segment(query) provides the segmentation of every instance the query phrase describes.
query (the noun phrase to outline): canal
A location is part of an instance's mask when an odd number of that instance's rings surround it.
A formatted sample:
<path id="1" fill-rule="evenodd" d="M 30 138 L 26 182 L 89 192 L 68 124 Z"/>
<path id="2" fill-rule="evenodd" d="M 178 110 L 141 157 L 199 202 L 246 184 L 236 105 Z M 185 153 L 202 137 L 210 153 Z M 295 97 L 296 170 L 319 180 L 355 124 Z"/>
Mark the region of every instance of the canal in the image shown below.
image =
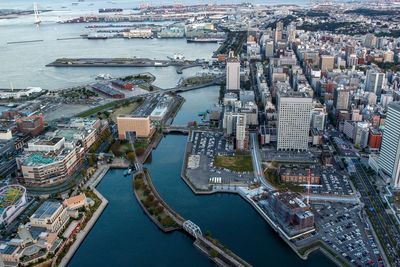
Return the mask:
<path id="1" fill-rule="evenodd" d="M 307 261 L 301 260 L 267 224 L 251 206 L 237 195 L 225 194 L 219 194 L 207 196 L 197 196 L 193 194 L 180 177 L 180 173 L 186 139 L 184 135 L 169 135 L 163 139 L 152 155 L 151 161 L 147 164 L 156 186 L 162 196 L 170 206 L 180 213 L 184 218 L 192 220 L 202 228 L 203 232 L 208 231 L 215 237 L 220 240 L 233 251 L 255 266 L 273 266 L 279 264 L 283 266 L 335 266 L 320 252 L 313 253 Z M 167 234 L 162 233 L 144 214 L 133 195 L 131 180 L 123 175 L 123 170 L 111 170 L 99 185 L 98 189 L 109 201 L 109 205 L 96 224 L 71 261 L 69 266 L 189 266 L 205 266 L 213 264 L 192 246 L 192 240 L 183 234 L 178 232 Z M 217 101 L 218 93 L 218 87 L 212 87 L 201 90 L 182 94 L 187 100 L 175 120 L 175 124 L 181 124 L 189 120 L 196 120 L 198 112 L 206 110 Z"/>

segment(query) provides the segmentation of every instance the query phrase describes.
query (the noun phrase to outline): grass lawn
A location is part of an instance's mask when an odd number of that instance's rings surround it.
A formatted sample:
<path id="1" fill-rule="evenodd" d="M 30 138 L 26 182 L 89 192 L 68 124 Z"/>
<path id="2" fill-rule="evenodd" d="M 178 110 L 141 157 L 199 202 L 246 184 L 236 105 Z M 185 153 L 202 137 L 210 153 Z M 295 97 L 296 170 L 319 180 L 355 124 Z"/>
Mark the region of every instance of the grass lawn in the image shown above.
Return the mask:
<path id="1" fill-rule="evenodd" d="M 124 115 L 132 113 L 140 104 L 140 102 L 133 102 L 123 106 L 117 108 L 110 114 L 110 118 L 115 122 L 116 122 L 116 118 L 121 115 Z"/>
<path id="2" fill-rule="evenodd" d="M 246 155 L 224 156 L 216 156 L 214 160 L 214 166 L 227 169 L 238 172 L 249 172 L 253 171 L 253 168 L 251 155 L 246 154 Z"/>
<path id="3" fill-rule="evenodd" d="M 277 170 L 273 169 L 269 169 L 265 171 L 265 176 L 269 183 L 270 183 L 275 187 L 282 190 L 285 189 L 287 189 L 293 192 L 297 192 L 301 193 L 304 192 L 304 188 L 301 186 L 295 184 L 282 182 L 277 172 Z"/>

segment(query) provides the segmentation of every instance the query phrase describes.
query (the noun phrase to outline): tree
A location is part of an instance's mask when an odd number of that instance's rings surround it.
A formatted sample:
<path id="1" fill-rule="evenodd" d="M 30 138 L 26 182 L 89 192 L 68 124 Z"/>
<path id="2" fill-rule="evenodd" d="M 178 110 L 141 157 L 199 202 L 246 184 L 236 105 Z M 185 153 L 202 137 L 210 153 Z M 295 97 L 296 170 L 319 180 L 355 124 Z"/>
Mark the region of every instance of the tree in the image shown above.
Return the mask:
<path id="1" fill-rule="evenodd" d="M 136 156 L 134 152 L 133 151 L 129 151 L 131 152 L 128 152 L 126 156 L 128 160 L 130 160 L 132 162 L 135 160 Z"/>

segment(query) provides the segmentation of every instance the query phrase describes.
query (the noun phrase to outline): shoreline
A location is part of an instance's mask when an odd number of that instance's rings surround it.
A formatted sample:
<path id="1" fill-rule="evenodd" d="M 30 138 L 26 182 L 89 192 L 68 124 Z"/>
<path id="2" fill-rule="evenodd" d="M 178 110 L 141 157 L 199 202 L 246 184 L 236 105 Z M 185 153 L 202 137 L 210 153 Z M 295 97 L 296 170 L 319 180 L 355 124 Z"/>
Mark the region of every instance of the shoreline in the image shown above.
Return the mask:
<path id="1" fill-rule="evenodd" d="M 299 251 L 303 247 L 297 247 L 289 241 L 282 229 L 273 222 L 266 213 L 262 211 L 260 207 L 251 199 L 241 190 L 241 186 L 233 187 L 236 189 L 215 189 L 213 185 L 212 190 L 203 191 L 197 190 L 190 180 L 186 174 L 186 168 L 188 156 L 187 150 L 188 146 L 186 144 L 184 154 L 184 159 L 182 164 L 181 173 L 181 178 L 191 190 L 193 194 L 198 195 L 209 195 L 219 193 L 223 193 L 234 194 L 238 195 L 249 204 L 251 205 L 254 210 L 258 213 L 279 236 L 302 260 L 307 260 L 309 255 L 314 251 L 319 250 L 326 256 L 334 263 L 338 266 L 344 266 L 335 257 L 319 244 L 312 246 L 314 242 L 311 244 L 311 248 L 307 250 L 302 255 Z M 187 140 L 189 140 L 191 133 L 189 133 Z M 317 240 L 318 243 L 323 241 Z"/>
<path id="2" fill-rule="evenodd" d="M 101 169 L 99 174 L 94 178 L 89 179 L 87 184 L 83 187 L 87 189 L 90 188 L 93 192 L 101 201 L 100 205 L 89 220 L 84 229 L 80 230 L 76 235 L 76 239 L 71 246 L 65 255 L 61 260 L 59 266 L 63 267 L 67 266 L 85 239 L 97 222 L 108 205 L 108 201 L 96 188 L 97 186 L 108 172 L 110 169 L 121 168 L 118 166 L 114 166 L 111 164 L 107 164 Z"/>
<path id="3" fill-rule="evenodd" d="M 63 267 L 67 266 L 77 251 L 78 249 L 99 219 L 108 204 L 108 200 L 99 192 L 94 188 L 92 190 L 95 195 L 102 201 L 99 207 L 95 212 L 93 215 L 89 220 L 84 229 L 83 229 L 77 233 L 75 242 L 72 244 L 68 251 L 65 255 L 61 260 L 60 264 L 57 266 Z"/>

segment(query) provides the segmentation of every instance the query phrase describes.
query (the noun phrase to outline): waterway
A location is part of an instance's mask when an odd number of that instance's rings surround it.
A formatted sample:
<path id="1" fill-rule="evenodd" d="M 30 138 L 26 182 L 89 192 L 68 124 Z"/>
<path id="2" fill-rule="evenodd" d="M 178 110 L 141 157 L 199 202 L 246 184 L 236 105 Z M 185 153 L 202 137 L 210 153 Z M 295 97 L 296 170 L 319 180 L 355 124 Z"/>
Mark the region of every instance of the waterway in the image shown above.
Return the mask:
<path id="1" fill-rule="evenodd" d="M 150 71 L 157 76 L 156 85 L 166 88 L 174 86 L 182 76 L 177 75 L 174 68 L 48 68 L 44 66 L 59 57 L 134 57 L 165 58 L 179 52 L 184 54 L 188 59 L 209 58 L 217 44 L 189 44 L 184 40 L 124 40 L 120 39 L 92 41 L 88 40 L 79 40 L 57 41 L 56 38 L 77 37 L 84 29 L 84 25 L 63 25 L 55 23 L 59 17 L 68 17 L 101 7 L 117 7 L 121 4 L 128 5 L 131 1 L 124 0 L 111 2 L 103 0 L 87 0 L 75 7 L 70 4 L 78 1 L 38 0 L 39 7 L 58 9 L 42 17 L 43 24 L 38 28 L 33 27 L 33 16 L 26 16 L 16 19 L 0 20 L 0 68 L 1 76 L 0 87 L 9 87 L 11 82 L 14 87 L 39 86 L 46 89 L 58 89 L 92 81 L 98 73 L 110 73 L 115 76 Z M 154 151 L 151 162 L 147 164 L 156 185 L 161 194 L 169 204 L 186 218 L 195 221 L 204 231 L 208 230 L 236 253 L 256 266 L 334 266 L 322 253 L 313 253 L 307 262 L 299 259 L 290 249 L 250 206 L 238 196 L 234 195 L 219 194 L 210 196 L 195 196 L 180 178 L 180 173 L 186 136 L 169 136 L 162 140 L 158 148 Z M 164 234 L 147 218 L 134 198 L 131 179 L 124 177 L 121 170 L 111 170 L 98 186 L 98 190 L 109 200 L 109 204 L 70 262 L 70 266 L 206 266 L 213 264 L 192 246 L 192 241 L 182 233 Z M 218 87 L 214 86 L 205 89 L 183 93 L 186 101 L 174 121 L 175 124 L 183 124 L 195 120 L 199 121 L 198 113 L 206 111 L 218 100 Z M 1 0 L 0 8 L 29 8 L 33 2 L 26 0 Z M 42 38 L 43 42 L 19 44 L 6 44 L 12 41 L 34 40 Z M 199 69 L 184 70 L 183 76 L 195 74 Z M 132 6 L 138 5 L 139 1 L 132 0 Z M 285 1 L 293 3 L 302 3 L 307 1 Z M 269 4 L 275 1 L 262 1 Z M 68 7 L 61 10 L 63 4 Z"/>
<path id="2" fill-rule="evenodd" d="M 155 185 L 164 199 L 185 218 L 193 221 L 199 225 L 204 232 L 209 231 L 215 237 L 220 240 L 233 251 L 255 266 L 274 266 L 278 265 L 287 266 L 336 266 L 320 252 L 312 253 L 307 261 L 302 261 L 268 225 L 251 206 L 237 195 L 225 194 L 219 194 L 207 196 L 197 196 L 193 194 L 180 177 L 180 173 L 186 139 L 184 135 L 167 135 L 152 154 L 152 160 L 146 166 L 150 171 Z M 119 266 L 205 266 L 212 265 L 205 256 L 199 254 L 191 244 L 191 240 L 181 233 L 164 234 L 147 218 L 134 198 L 130 179 L 123 176 L 123 171 L 113 170 L 108 173 L 97 188 L 109 201 L 109 205 L 70 263 L 70 267 L 87 266 L 108 266 L 112 264 Z M 198 111 L 204 110 L 217 101 L 219 91 L 212 87 L 206 89 L 182 94 L 187 100 L 176 118 L 175 123 L 180 124 L 187 120 L 196 120 Z"/>

